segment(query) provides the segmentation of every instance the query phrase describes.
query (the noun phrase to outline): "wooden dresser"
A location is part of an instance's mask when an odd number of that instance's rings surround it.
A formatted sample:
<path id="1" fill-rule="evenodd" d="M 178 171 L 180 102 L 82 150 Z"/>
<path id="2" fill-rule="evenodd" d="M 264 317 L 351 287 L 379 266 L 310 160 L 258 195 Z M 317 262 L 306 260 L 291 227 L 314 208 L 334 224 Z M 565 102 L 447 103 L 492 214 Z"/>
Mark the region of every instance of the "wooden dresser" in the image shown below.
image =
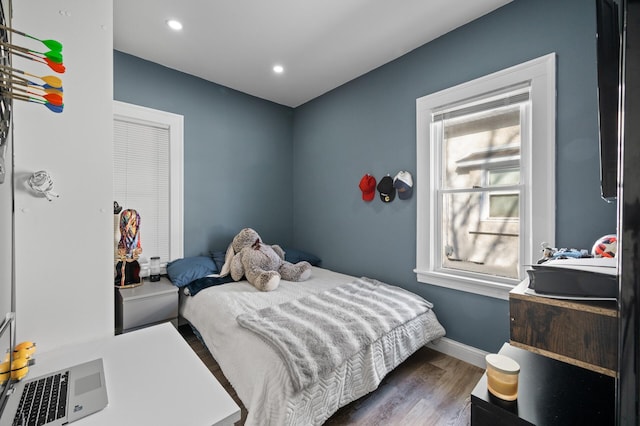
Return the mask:
<path id="1" fill-rule="evenodd" d="M 616 301 L 580 301 L 556 299 L 526 294 L 529 279 L 525 279 L 522 283 L 513 289 L 509 294 L 510 312 L 510 345 L 520 348 L 603 374 L 615 377 L 617 368 L 618 310 Z"/>
<path id="2" fill-rule="evenodd" d="M 527 279 L 510 292 L 510 344 L 505 344 L 499 353 L 510 357 L 520 364 L 520 370 L 517 400 L 509 402 L 498 399 L 488 392 L 485 373 L 471 394 L 471 425 L 478 426 L 536 425 L 540 426 L 584 424 L 615 425 L 615 380 L 617 368 L 617 350 L 618 322 L 617 303 L 613 301 L 583 301 L 555 299 L 525 293 L 529 283 Z"/>

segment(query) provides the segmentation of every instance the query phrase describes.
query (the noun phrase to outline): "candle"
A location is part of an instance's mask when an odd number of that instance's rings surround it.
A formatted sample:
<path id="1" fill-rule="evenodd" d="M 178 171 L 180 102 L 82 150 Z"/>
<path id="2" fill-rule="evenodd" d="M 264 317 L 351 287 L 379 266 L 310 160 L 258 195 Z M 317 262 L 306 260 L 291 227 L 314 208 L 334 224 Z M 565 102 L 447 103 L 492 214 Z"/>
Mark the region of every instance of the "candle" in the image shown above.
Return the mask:
<path id="1" fill-rule="evenodd" d="M 503 355 L 495 354 L 489 354 L 485 357 L 487 365 L 487 384 L 489 392 L 499 398 L 508 401 L 512 401 L 517 399 L 518 383 L 518 376 L 520 369 L 519 364 L 512 359 Z"/>

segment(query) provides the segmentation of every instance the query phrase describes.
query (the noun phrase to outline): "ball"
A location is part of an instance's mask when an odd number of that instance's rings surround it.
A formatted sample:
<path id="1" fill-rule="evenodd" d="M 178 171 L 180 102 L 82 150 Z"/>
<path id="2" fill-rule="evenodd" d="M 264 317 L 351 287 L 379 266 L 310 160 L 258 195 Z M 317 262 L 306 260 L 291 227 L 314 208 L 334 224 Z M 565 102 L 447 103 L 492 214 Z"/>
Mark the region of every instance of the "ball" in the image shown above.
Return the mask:
<path id="1" fill-rule="evenodd" d="M 616 257 L 617 249 L 617 237 L 614 233 L 610 235 L 606 235 L 598 239 L 594 244 L 592 250 L 592 255 L 596 257 L 607 257 L 611 258 Z"/>

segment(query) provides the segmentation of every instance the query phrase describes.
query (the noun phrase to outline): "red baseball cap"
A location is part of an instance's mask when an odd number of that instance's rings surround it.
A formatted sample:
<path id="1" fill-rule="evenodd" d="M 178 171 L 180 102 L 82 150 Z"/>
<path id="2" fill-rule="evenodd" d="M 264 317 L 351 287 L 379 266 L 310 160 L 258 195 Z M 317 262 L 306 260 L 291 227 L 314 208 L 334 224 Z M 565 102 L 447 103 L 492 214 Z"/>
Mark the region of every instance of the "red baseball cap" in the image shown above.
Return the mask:
<path id="1" fill-rule="evenodd" d="M 365 201 L 372 201 L 374 198 L 376 190 L 376 178 L 369 174 L 365 174 L 362 178 L 359 184 L 359 187 L 362 192 L 362 199 Z"/>

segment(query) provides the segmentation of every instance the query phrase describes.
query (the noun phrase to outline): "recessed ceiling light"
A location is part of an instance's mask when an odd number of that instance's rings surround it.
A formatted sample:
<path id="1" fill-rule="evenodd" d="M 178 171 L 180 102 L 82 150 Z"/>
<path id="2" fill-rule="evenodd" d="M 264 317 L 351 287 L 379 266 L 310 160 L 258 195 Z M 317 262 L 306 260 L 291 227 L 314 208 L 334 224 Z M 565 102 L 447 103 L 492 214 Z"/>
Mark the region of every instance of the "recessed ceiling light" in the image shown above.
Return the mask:
<path id="1" fill-rule="evenodd" d="M 172 29 L 177 31 L 182 29 L 183 28 L 182 23 L 176 20 L 172 19 L 168 20 L 167 21 L 167 25 Z"/>
<path id="2" fill-rule="evenodd" d="M 273 67 L 273 71 L 278 74 L 280 74 L 284 72 L 284 69 L 282 65 L 276 65 Z"/>

